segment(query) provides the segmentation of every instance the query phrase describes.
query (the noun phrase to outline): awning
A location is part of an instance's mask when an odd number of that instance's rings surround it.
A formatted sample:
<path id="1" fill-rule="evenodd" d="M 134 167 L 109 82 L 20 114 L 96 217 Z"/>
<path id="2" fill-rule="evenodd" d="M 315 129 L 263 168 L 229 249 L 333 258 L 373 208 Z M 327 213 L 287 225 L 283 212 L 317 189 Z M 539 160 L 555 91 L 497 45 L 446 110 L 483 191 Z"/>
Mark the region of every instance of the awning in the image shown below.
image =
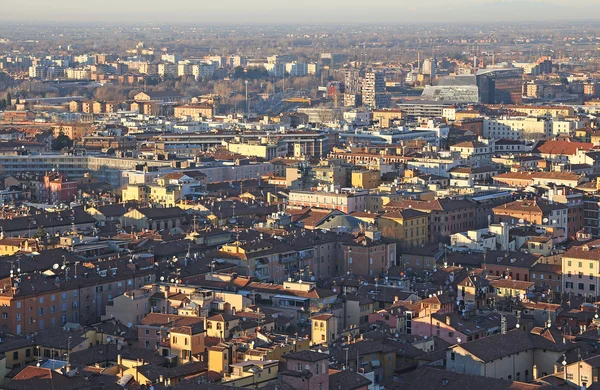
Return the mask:
<path id="1" fill-rule="evenodd" d="M 304 298 L 292 296 L 282 295 L 276 295 L 272 297 L 274 298 L 281 299 L 285 299 L 299 301 L 306 301 L 310 299 L 308 298 Z"/>

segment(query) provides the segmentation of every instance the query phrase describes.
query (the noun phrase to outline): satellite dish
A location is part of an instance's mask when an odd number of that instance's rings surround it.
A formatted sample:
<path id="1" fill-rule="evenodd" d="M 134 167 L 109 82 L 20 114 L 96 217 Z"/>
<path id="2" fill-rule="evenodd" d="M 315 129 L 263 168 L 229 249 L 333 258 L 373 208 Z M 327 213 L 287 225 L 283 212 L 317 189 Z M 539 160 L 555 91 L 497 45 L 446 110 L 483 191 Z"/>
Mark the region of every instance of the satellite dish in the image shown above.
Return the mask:
<path id="1" fill-rule="evenodd" d="M 335 287 L 333 290 L 334 293 L 337 293 L 337 289 Z"/>
<path id="2" fill-rule="evenodd" d="M 457 337 L 457 343 L 461 343 L 461 341 L 462 341 L 460 337 Z"/>
<path id="3" fill-rule="evenodd" d="M 428 338 L 428 336 L 424 336 L 424 339 L 427 340 Z"/>
<path id="4" fill-rule="evenodd" d="M 129 327 L 127 328 L 131 328 L 133 324 L 131 323 L 133 322 L 128 322 L 127 326 Z"/>
<path id="5" fill-rule="evenodd" d="M 520 218 L 518 222 L 522 224 L 523 222 L 524 224 L 524 219 L 521 218 L 521 220 Z"/>
<path id="6" fill-rule="evenodd" d="M 546 223 L 550 220 L 547 218 L 543 218 L 543 222 Z"/>
<path id="7" fill-rule="evenodd" d="M 52 268 L 55 270 L 57 270 L 59 268 L 59 264 L 55 263 Z"/>
<path id="8" fill-rule="evenodd" d="M 552 224 L 556 224 L 558 222 L 556 220 L 552 220 Z"/>
<path id="9" fill-rule="evenodd" d="M 516 325 L 517 330 L 519 327 L 520 329 L 520 325 L 518 322 Z"/>
<path id="10" fill-rule="evenodd" d="M 396 332 L 395 337 L 399 337 L 399 334 L 397 333 Z"/>
<path id="11" fill-rule="evenodd" d="M 246 317 L 244 317 L 241 319 L 245 322 L 247 320 Z M 292 312 L 292 314 L 293 314 L 293 313 Z"/>
<path id="12" fill-rule="evenodd" d="M 350 271 L 347 271 L 347 275 L 350 275 Z"/>
<path id="13" fill-rule="evenodd" d="M 310 365 L 306 364 L 308 365 L 305 365 L 305 369 L 308 370 L 310 370 Z"/>
<path id="14" fill-rule="evenodd" d="M 311 276 L 310 279 L 311 281 L 315 281 L 315 277 L 313 276 Z"/>
<path id="15" fill-rule="evenodd" d="M 165 277 L 163 276 L 161 276 L 160 279 L 162 281 L 164 281 Z"/>
<path id="16" fill-rule="evenodd" d="M 431 294 L 429 294 L 429 298 L 432 298 L 434 296 Z"/>
<path id="17" fill-rule="evenodd" d="M 170 282 L 173 283 L 174 283 L 174 279 L 170 279 Z"/>

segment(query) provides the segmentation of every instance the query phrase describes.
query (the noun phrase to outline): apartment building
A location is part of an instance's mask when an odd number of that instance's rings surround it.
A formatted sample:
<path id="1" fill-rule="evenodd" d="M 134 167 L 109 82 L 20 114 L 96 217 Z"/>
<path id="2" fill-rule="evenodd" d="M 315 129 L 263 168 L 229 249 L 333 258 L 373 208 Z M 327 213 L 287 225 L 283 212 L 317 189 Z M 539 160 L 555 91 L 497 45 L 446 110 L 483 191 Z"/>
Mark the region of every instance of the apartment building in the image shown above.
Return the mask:
<path id="1" fill-rule="evenodd" d="M 381 237 L 381 233 L 373 228 L 365 230 L 364 235 L 360 235 L 350 241 L 342 243 L 342 251 L 343 257 L 341 263 L 337 265 L 338 274 L 348 274 L 372 277 L 381 276 L 385 275 L 388 269 L 396 264 L 397 260 L 397 252 L 396 243 L 390 240 Z"/>
<path id="2" fill-rule="evenodd" d="M 214 106 L 207 104 L 187 104 L 189 105 L 177 106 L 174 109 L 174 114 L 175 118 L 181 118 L 188 117 L 197 119 L 200 118 L 209 119 L 213 118 L 214 112 Z"/>
<path id="3" fill-rule="evenodd" d="M 577 247 L 573 247 L 563 254 L 562 263 L 562 284 L 563 292 L 570 293 L 585 297 L 597 297 L 600 286 L 600 248 L 592 244 L 585 244 Z"/>
<path id="4" fill-rule="evenodd" d="M 554 134 L 554 128 L 552 119 L 543 117 L 542 118 L 534 117 L 501 117 L 503 118 L 484 119 L 483 124 L 483 135 L 485 138 L 498 139 L 511 139 L 515 140 L 528 139 L 532 140 L 547 139 L 551 138 Z M 557 131 L 562 129 L 562 126 L 557 126 Z"/>
<path id="5" fill-rule="evenodd" d="M 288 203 L 290 207 L 308 207 L 326 209 L 332 209 L 339 210 L 345 213 L 350 213 L 365 210 L 368 191 L 364 190 L 346 189 L 336 190 L 331 192 L 319 191 L 314 191 L 294 190 L 290 191 Z"/>
<path id="6" fill-rule="evenodd" d="M 364 105 L 373 108 L 384 108 L 388 107 L 390 102 L 389 97 L 385 92 L 386 91 L 385 84 L 385 78 L 383 72 L 373 71 L 367 71 L 362 81 L 362 100 Z"/>
<path id="7" fill-rule="evenodd" d="M 429 217 L 428 213 L 409 208 L 408 209 L 396 210 L 386 213 L 377 221 L 377 225 L 381 230 L 382 236 L 391 239 L 398 240 L 401 248 L 410 248 L 425 245 L 429 239 Z"/>
<path id="8" fill-rule="evenodd" d="M 153 282 L 155 278 L 153 262 L 141 259 L 135 259 L 130 263 L 126 260 L 102 261 L 95 266 L 90 263 L 68 264 L 62 272 L 57 268 L 44 273 L 16 274 L 16 276 L 3 278 L 0 282 L 2 289 L 0 296 L 0 304 L 4 307 L 0 321 L 2 329 L 13 334 L 26 334 L 38 331 L 47 327 L 63 325 L 68 322 L 87 324 L 97 323 L 105 312 L 105 306 L 116 297 L 128 291 Z"/>
<path id="9" fill-rule="evenodd" d="M 485 216 L 485 211 L 475 203 L 467 200 L 454 200 L 446 198 L 429 201 L 421 201 L 407 200 L 399 202 L 390 202 L 385 208 L 389 210 L 403 210 L 411 208 L 429 214 L 429 240 L 437 242 L 444 239 L 452 234 L 480 227 L 479 225 L 483 222 L 482 216 Z"/>

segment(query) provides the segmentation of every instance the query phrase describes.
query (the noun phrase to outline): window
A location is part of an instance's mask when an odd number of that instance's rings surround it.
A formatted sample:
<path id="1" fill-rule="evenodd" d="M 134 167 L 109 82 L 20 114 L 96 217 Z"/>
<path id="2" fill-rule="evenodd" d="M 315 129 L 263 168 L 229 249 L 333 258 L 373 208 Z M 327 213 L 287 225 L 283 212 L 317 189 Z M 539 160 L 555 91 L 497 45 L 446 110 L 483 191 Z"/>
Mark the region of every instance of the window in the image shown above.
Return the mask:
<path id="1" fill-rule="evenodd" d="M 19 351 L 14 351 L 13 354 L 13 360 L 15 360 L 15 361 L 19 359 Z"/>
<path id="2" fill-rule="evenodd" d="M 55 295 L 51 295 L 51 301 L 55 301 Z"/>
<path id="3" fill-rule="evenodd" d="M 584 285 L 583 283 L 579 283 L 578 285 L 578 289 L 580 290 L 584 290 Z"/>
<path id="4" fill-rule="evenodd" d="M 297 365 L 297 369 L 298 371 L 302 371 L 302 367 L 301 363 L 298 363 Z"/>
<path id="5" fill-rule="evenodd" d="M 451 360 L 454 361 L 455 359 L 455 352 L 451 352 Z"/>
<path id="6" fill-rule="evenodd" d="M 7 312 L 3 312 L 2 315 L 2 319 L 8 319 L 8 314 Z"/>
<path id="7" fill-rule="evenodd" d="M 146 329 L 145 331 L 145 335 L 149 335 L 150 333 L 149 329 Z"/>
<path id="8" fill-rule="evenodd" d="M 44 303 L 44 297 L 40 297 L 39 299 L 39 303 L 42 304 Z"/>
<path id="9" fill-rule="evenodd" d="M 21 308 L 21 302 L 19 301 L 17 301 L 16 306 L 17 308 Z"/>

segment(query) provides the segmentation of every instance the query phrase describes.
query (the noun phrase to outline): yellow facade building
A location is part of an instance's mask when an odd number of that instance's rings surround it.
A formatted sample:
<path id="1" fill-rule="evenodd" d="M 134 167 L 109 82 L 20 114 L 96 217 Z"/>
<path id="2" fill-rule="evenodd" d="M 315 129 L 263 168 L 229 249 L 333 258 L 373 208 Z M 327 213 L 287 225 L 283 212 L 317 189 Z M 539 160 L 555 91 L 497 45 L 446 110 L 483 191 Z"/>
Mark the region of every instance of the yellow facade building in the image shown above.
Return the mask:
<path id="1" fill-rule="evenodd" d="M 311 318 L 311 340 L 313 345 L 318 345 L 322 344 L 329 345 L 335 341 L 339 337 L 338 318 L 332 314 L 320 314 Z"/>
<path id="2" fill-rule="evenodd" d="M 384 214 L 378 221 L 378 225 L 381 231 L 383 237 L 399 240 L 402 248 L 410 248 L 424 245 L 428 242 L 429 228 L 429 216 L 427 213 L 412 209 L 403 209 Z"/>
<path id="3" fill-rule="evenodd" d="M 352 187 L 367 189 L 371 189 L 379 187 L 381 180 L 381 173 L 376 170 L 366 170 L 362 171 L 353 171 L 352 174 L 352 180 L 351 178 Z"/>

